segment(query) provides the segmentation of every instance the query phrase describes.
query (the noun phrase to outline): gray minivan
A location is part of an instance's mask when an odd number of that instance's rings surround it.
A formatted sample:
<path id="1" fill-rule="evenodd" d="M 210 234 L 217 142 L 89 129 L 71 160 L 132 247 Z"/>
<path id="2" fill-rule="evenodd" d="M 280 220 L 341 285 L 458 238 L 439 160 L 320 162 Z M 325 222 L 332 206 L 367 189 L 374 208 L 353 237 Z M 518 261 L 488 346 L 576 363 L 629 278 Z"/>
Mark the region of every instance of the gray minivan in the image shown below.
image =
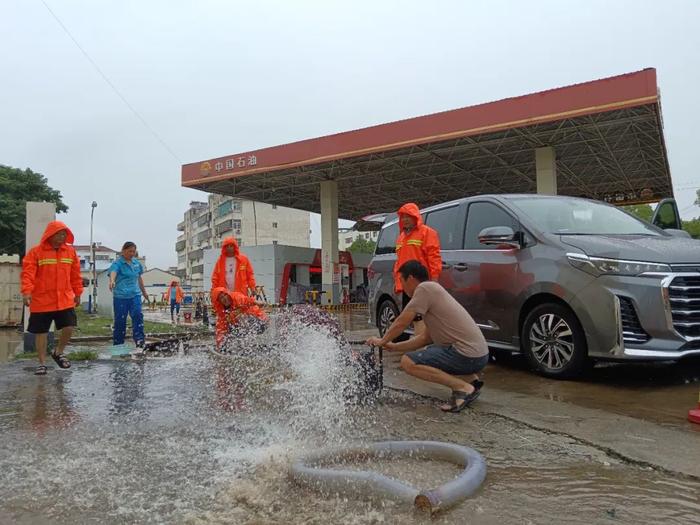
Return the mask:
<path id="1" fill-rule="evenodd" d="M 444 268 L 438 281 L 468 310 L 482 330 L 492 349 L 525 354 L 534 368 L 545 376 L 564 378 L 579 374 L 591 360 L 673 360 L 700 353 L 700 243 L 681 231 L 676 204 L 670 199 L 659 204 L 653 222 L 669 229 L 665 230 L 639 219 L 614 206 L 592 200 L 559 196 L 527 195 L 479 195 L 435 206 L 420 211 L 426 224 L 439 232 Z M 369 272 L 369 320 L 383 333 L 399 312 L 401 301 L 393 291 L 394 246 L 399 230 L 397 218 L 388 214 L 383 224 Z"/>

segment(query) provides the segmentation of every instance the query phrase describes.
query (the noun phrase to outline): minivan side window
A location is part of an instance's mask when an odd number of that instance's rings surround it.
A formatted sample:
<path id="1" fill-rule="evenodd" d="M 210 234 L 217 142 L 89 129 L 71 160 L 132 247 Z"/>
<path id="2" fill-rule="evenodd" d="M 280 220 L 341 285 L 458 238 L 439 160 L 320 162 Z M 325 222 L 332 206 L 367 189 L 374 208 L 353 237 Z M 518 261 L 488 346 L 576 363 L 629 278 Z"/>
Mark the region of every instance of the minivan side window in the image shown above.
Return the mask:
<path id="1" fill-rule="evenodd" d="M 505 226 L 511 227 L 514 231 L 518 231 L 519 226 L 515 219 L 508 214 L 500 207 L 495 204 L 487 202 L 477 202 L 469 205 L 468 211 L 467 222 L 464 239 L 464 249 L 481 249 L 485 250 L 492 249 L 497 249 L 497 246 L 489 246 L 481 244 L 478 239 L 479 232 L 488 227 Z"/>
<path id="2" fill-rule="evenodd" d="M 397 222 L 382 229 L 378 239 L 376 248 L 375 255 L 389 254 L 395 252 L 396 241 L 399 233 L 399 224 Z"/>
<path id="3" fill-rule="evenodd" d="M 437 231 L 439 236 L 441 249 L 446 250 L 454 250 L 461 249 L 461 241 L 462 233 L 459 218 L 459 206 L 453 206 L 433 211 L 427 213 L 426 225 Z"/>

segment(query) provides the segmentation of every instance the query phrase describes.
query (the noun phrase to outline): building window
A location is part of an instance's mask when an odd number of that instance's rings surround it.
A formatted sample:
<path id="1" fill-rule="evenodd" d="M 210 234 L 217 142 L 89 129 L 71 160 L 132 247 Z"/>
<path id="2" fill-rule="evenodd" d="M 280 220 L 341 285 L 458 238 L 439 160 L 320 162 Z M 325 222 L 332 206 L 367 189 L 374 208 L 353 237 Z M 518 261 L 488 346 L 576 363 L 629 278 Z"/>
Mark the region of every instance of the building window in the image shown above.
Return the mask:
<path id="1" fill-rule="evenodd" d="M 232 212 L 233 207 L 233 201 L 229 200 L 224 202 L 218 206 L 217 213 L 218 217 L 222 217 Z"/>
<path id="2" fill-rule="evenodd" d="M 370 238 L 370 234 L 369 233 L 365 233 L 365 239 L 369 240 L 368 239 Z"/>
<path id="3" fill-rule="evenodd" d="M 346 237 L 345 239 L 345 243 L 347 244 L 351 244 L 353 242 L 353 238 L 351 237 Z"/>
<path id="4" fill-rule="evenodd" d="M 233 221 L 229 219 L 224 221 L 216 226 L 216 234 L 219 235 L 227 231 L 230 231 L 233 227 Z"/>
<path id="5" fill-rule="evenodd" d="M 235 238 L 236 241 L 239 246 L 242 246 L 243 244 L 242 240 L 239 238 Z"/>
<path id="6" fill-rule="evenodd" d="M 278 241 L 277 240 L 273 240 L 272 243 L 273 245 L 277 245 L 278 243 Z"/>
<path id="7" fill-rule="evenodd" d="M 277 228 L 278 227 L 278 223 L 277 222 L 273 222 L 272 225 L 273 228 Z"/>
<path id="8" fill-rule="evenodd" d="M 240 212 L 242 207 L 242 204 L 240 200 L 233 200 L 235 201 L 231 201 L 232 207 L 232 211 L 236 212 Z"/>

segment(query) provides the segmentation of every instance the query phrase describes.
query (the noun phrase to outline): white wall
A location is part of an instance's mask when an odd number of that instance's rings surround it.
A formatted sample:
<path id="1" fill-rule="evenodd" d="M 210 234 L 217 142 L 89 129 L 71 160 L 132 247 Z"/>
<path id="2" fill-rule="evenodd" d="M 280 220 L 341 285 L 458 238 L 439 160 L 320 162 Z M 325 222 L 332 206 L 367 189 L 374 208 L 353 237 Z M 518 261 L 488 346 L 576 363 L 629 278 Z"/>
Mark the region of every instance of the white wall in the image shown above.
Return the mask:
<path id="1" fill-rule="evenodd" d="M 109 288 L 109 273 L 107 270 L 97 274 L 97 313 L 102 316 L 113 317 L 113 295 Z M 83 299 L 84 306 L 88 302 Z M 85 299 L 87 297 L 84 293 Z"/>

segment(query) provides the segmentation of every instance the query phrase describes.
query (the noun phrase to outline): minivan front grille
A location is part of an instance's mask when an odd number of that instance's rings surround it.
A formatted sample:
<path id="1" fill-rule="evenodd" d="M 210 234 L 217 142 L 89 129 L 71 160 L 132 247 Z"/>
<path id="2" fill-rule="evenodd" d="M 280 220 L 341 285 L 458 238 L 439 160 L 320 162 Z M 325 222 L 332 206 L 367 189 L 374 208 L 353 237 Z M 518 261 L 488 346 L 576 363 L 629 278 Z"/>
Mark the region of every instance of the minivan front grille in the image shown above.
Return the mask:
<path id="1" fill-rule="evenodd" d="M 623 340 L 626 345 L 644 344 L 651 338 L 642 327 L 632 301 L 629 298 L 618 296 L 620 307 L 620 317 L 622 326 Z"/>
<path id="2" fill-rule="evenodd" d="M 677 273 L 693 273 L 695 272 L 700 273 L 700 263 L 684 263 L 680 264 L 671 264 L 672 270 Z"/>
<path id="3" fill-rule="evenodd" d="M 688 276 L 678 276 L 673 279 L 669 286 L 669 298 L 671 309 L 673 325 L 676 331 L 683 336 L 690 340 L 700 339 L 700 274 Z"/>

